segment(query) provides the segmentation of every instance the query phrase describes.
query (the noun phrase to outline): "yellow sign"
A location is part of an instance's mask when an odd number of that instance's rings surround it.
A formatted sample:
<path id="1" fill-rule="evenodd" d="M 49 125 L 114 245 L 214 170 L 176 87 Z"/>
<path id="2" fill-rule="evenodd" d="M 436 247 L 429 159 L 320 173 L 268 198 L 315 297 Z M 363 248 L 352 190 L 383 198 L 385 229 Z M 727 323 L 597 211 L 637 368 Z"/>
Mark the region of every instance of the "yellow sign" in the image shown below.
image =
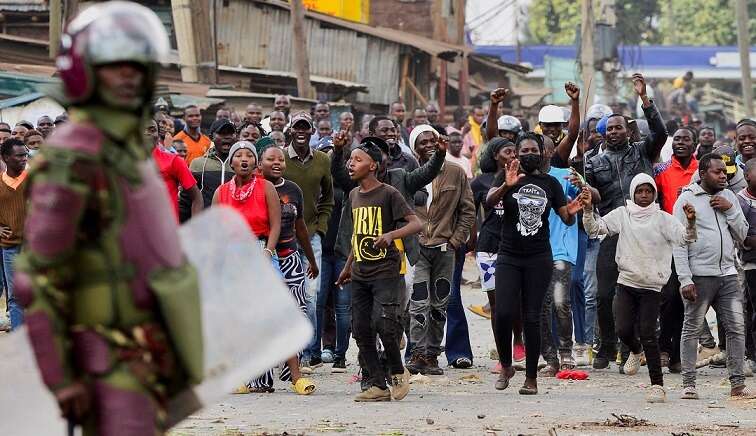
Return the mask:
<path id="1" fill-rule="evenodd" d="M 306 9 L 316 12 L 322 13 L 351 21 L 368 24 L 369 20 L 370 0 L 303 0 L 303 4 Z"/>

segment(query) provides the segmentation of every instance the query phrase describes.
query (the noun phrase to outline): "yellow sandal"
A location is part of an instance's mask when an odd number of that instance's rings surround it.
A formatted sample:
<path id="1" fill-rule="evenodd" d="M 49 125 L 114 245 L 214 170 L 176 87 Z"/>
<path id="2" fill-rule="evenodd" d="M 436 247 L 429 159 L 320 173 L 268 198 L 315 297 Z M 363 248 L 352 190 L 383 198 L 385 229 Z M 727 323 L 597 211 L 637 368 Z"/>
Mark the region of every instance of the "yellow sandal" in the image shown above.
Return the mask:
<path id="1" fill-rule="evenodd" d="M 295 392 L 299 395 L 309 395 L 314 392 L 316 388 L 314 383 L 309 379 L 302 377 L 297 380 L 297 382 L 291 384 Z"/>

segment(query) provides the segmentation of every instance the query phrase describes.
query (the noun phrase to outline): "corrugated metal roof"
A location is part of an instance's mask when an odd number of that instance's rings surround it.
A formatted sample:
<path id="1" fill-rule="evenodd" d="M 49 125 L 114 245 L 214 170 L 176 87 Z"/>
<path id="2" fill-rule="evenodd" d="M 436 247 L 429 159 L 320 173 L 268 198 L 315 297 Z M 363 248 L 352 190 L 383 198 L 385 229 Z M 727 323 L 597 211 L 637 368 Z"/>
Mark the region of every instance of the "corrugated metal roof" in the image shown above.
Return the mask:
<path id="1" fill-rule="evenodd" d="M 0 0 L 0 11 L 26 12 L 35 11 L 48 11 L 48 5 L 47 0 Z"/>
<path id="2" fill-rule="evenodd" d="M 474 50 L 469 47 L 442 42 L 404 31 L 384 27 L 367 25 L 342 19 L 328 15 L 306 10 L 304 16 L 367 35 L 372 36 L 396 43 L 413 47 L 434 56 L 449 60 L 463 53 L 470 53 Z M 277 0 L 253 0 L 253 2 L 266 4 L 289 10 L 290 6 L 288 2 Z"/>
<path id="3" fill-rule="evenodd" d="M 26 104 L 37 100 L 45 96 L 43 93 L 36 92 L 16 97 L 0 100 L 0 109 L 4 109 L 17 106 Z"/>
<path id="4" fill-rule="evenodd" d="M 258 76 L 287 78 L 295 80 L 297 77 L 295 73 L 290 71 L 279 71 L 260 69 L 253 69 L 241 67 L 231 67 L 222 65 L 217 68 L 221 71 L 225 71 Z M 310 75 L 310 80 L 312 83 L 324 85 L 333 85 L 360 91 L 364 92 L 368 92 L 368 86 L 364 84 L 316 75 Z"/>
<path id="5" fill-rule="evenodd" d="M 320 18 L 304 20 L 310 56 L 310 72 L 313 76 L 333 79 L 358 85 L 367 84 L 368 96 L 361 92 L 357 97 L 358 101 L 387 104 L 396 99 L 398 94 L 400 45 L 385 39 L 359 33 L 346 28 L 335 28 L 324 25 Z M 220 65 L 236 66 L 245 68 L 286 72 L 293 71 L 292 36 L 288 9 L 284 7 L 274 7 L 264 3 L 238 0 L 230 0 L 227 6 L 218 6 L 218 22 L 224 25 L 218 27 L 218 61 Z M 357 24 L 349 22 L 351 27 Z"/>

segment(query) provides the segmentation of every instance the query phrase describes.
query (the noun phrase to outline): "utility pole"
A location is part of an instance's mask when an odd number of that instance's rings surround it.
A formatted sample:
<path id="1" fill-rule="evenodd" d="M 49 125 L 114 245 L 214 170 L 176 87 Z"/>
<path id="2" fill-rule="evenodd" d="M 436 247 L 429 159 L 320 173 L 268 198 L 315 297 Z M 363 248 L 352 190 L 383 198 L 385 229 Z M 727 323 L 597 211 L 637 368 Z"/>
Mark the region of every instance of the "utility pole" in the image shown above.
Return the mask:
<path id="1" fill-rule="evenodd" d="M 603 103 L 612 106 L 617 103 L 617 97 L 619 92 L 617 84 L 617 75 L 618 69 L 616 64 L 618 60 L 612 56 L 612 59 L 604 58 L 602 62 L 603 82 L 604 87 L 603 92 Z M 615 0 L 601 0 L 601 8 L 602 22 L 610 28 L 615 30 L 611 35 L 616 35 L 616 25 Z M 612 53 L 616 52 L 616 46 L 617 42 L 616 38 L 609 39 L 616 45 L 612 48 Z"/>
<path id="2" fill-rule="evenodd" d="M 753 91 L 751 78 L 750 55 L 750 37 L 749 33 L 747 5 L 745 0 L 735 0 L 736 6 L 735 12 L 737 23 L 737 35 L 740 58 L 742 92 L 745 114 L 747 118 L 753 118 Z"/>
<path id="3" fill-rule="evenodd" d="M 584 95 L 589 106 L 593 103 L 595 92 L 595 84 L 592 84 L 595 73 L 594 50 L 593 36 L 594 32 L 594 17 L 592 0 L 582 0 L 581 5 L 581 75 Z"/>
<path id="4" fill-rule="evenodd" d="M 57 56 L 59 49 L 62 30 L 62 19 L 63 15 L 62 6 L 62 0 L 50 0 L 49 5 L 49 56 L 53 59 Z"/>
<path id="5" fill-rule="evenodd" d="M 302 98 L 312 98 L 314 95 L 310 82 L 309 67 L 309 53 L 306 36 L 304 32 L 304 8 L 302 0 L 291 0 L 291 22 L 293 37 L 293 48 L 292 52 L 294 57 L 295 74 L 297 75 L 297 82 L 298 96 Z"/>
<path id="6" fill-rule="evenodd" d="M 459 100 L 460 105 L 465 106 L 469 105 L 469 64 L 468 57 L 464 52 L 460 57 L 461 62 L 459 74 Z M 457 38 L 456 43 L 462 46 L 465 46 L 465 32 L 464 28 L 465 18 L 465 0 L 456 0 L 455 6 L 454 10 L 455 10 L 457 20 L 456 24 L 457 30 Z"/>

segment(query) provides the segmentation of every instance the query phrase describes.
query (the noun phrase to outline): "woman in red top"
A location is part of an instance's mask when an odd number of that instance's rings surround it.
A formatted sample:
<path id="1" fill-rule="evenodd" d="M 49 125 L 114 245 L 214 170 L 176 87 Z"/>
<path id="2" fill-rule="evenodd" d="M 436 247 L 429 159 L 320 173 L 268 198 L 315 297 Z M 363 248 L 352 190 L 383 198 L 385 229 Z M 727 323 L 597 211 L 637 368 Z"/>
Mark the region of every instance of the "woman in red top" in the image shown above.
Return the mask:
<path id="1" fill-rule="evenodd" d="M 261 176 L 257 171 L 258 156 L 254 145 L 247 141 L 239 141 L 232 146 L 227 158 L 235 175 L 233 179 L 218 188 L 213 197 L 213 204 L 221 204 L 230 206 L 237 210 L 246 220 L 256 237 L 261 241 L 261 245 L 266 254 L 270 257 L 276 270 L 278 270 L 278 260 L 275 252 L 281 229 L 281 208 L 277 192 L 273 184 Z"/>

